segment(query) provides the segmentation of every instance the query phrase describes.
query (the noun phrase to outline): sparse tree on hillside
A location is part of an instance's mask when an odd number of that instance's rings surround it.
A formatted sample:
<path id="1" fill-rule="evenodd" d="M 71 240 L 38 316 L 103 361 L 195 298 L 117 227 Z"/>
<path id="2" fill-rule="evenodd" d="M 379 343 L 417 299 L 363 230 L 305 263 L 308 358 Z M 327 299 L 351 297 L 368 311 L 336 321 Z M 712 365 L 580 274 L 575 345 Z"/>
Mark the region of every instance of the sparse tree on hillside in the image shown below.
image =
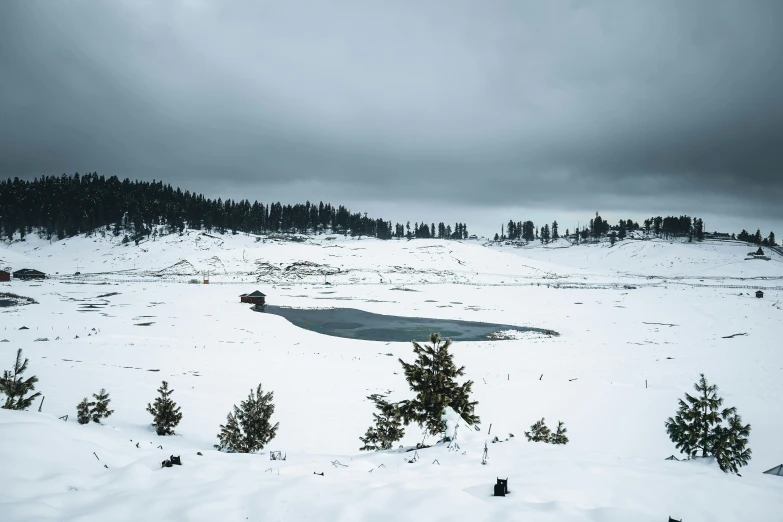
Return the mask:
<path id="1" fill-rule="evenodd" d="M 162 384 L 158 391 L 161 395 L 155 399 L 154 404 L 148 404 L 146 410 L 154 416 L 152 426 L 156 428 L 156 432 L 159 436 L 174 435 L 174 428 L 178 425 L 182 418 L 181 408 L 170 398 L 174 390 L 169 390 L 167 381 L 162 381 Z"/>
<path id="2" fill-rule="evenodd" d="M 535 442 L 549 442 L 550 437 L 551 433 L 549 429 L 545 423 L 545 417 L 533 424 L 529 432 L 523 432 L 528 441 Z"/>
<path id="3" fill-rule="evenodd" d="M 2 409 L 24 410 L 30 407 L 35 399 L 40 395 L 39 391 L 27 397 L 25 395 L 35 390 L 35 385 L 38 381 L 37 376 L 32 376 L 25 380 L 23 379 L 22 375 L 27 369 L 29 360 L 26 358 L 22 362 L 22 350 L 18 349 L 13 370 L 5 370 L 0 381 L 0 391 L 7 397 Z"/>
<path id="4" fill-rule="evenodd" d="M 91 402 L 85 397 L 77 406 L 77 420 L 79 424 L 88 424 L 91 419 L 91 410 L 95 403 Z"/>
<path id="5" fill-rule="evenodd" d="M 400 403 L 400 411 L 406 424 L 414 422 L 424 429 L 427 434 L 432 435 L 444 434 L 446 427 L 443 416 L 446 407 L 450 407 L 469 424 L 478 424 L 481 420 L 473 413 L 477 402 L 470 399 L 473 382 L 469 380 L 460 385 L 455 379 L 464 375 L 464 366 L 457 368 L 454 363 L 453 356 L 450 352 L 451 340 L 442 341 L 439 333 L 431 333 L 430 338 L 430 345 L 421 345 L 413 340 L 414 352 L 417 356 L 416 362 L 410 364 L 399 359 L 410 387 L 416 394 L 416 398 Z"/>
<path id="6" fill-rule="evenodd" d="M 115 412 L 108 408 L 110 401 L 109 395 L 104 388 L 97 394 L 93 394 L 94 400 L 95 398 L 94 407 L 90 413 L 93 422 L 100 423 L 102 418 L 107 418 Z"/>
<path id="7" fill-rule="evenodd" d="M 220 426 L 219 441 L 215 448 L 221 451 L 236 453 L 251 453 L 263 449 L 275 436 L 280 423 L 271 424 L 271 420 L 275 407 L 272 401 L 274 396 L 273 392 L 263 393 L 260 383 L 255 392 L 251 389 L 247 400 L 241 402 L 238 408 L 235 404 L 232 412 L 228 414 L 226 424 Z"/>
<path id="8" fill-rule="evenodd" d="M 558 421 L 558 424 L 556 432 L 551 434 L 549 438 L 549 443 L 553 444 L 564 445 L 570 441 L 566 435 L 567 429 L 562 421 Z"/>
<path id="9" fill-rule="evenodd" d="M 743 425 L 735 407 L 721 409 L 724 400 L 717 395 L 718 386 L 709 384 L 702 373 L 699 382 L 694 385 L 696 396 L 685 393 L 685 400 L 680 399 L 678 411 L 674 418 L 669 418 L 665 424 L 670 438 L 681 452 L 691 457 L 697 457 L 700 452 L 702 457 L 715 456 L 722 471 L 736 473 L 739 468 L 747 464 L 751 456 L 751 450 L 746 446 L 750 430 L 750 425 Z M 723 426 L 722 421 L 728 421 L 727 426 Z"/>
<path id="10" fill-rule="evenodd" d="M 375 425 L 368 428 L 364 437 L 359 437 L 363 445 L 359 451 L 375 451 L 391 449 L 394 443 L 400 440 L 404 436 L 404 431 L 402 415 L 397 404 L 392 404 L 385 400 L 384 396 L 377 394 L 374 394 L 367 397 L 375 403 L 378 412 L 373 414 Z"/>

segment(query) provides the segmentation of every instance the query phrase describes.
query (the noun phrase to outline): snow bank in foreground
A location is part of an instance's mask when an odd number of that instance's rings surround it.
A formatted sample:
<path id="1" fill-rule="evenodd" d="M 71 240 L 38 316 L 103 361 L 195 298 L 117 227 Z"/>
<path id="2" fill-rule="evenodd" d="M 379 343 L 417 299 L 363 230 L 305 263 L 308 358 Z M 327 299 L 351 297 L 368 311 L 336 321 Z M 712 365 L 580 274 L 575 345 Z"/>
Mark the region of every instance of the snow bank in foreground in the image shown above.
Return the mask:
<path id="1" fill-rule="evenodd" d="M 334 520 L 354 521 L 429 520 L 658 522 L 673 514 L 677 519 L 719 521 L 764 520 L 783 507 L 783 491 L 779 477 L 760 475 L 741 477 L 725 475 L 709 462 L 623 460 L 602 455 L 583 455 L 568 448 L 527 442 L 520 436 L 488 445 L 488 465 L 480 463 L 486 435 L 460 428 L 459 447 L 440 445 L 415 452 L 387 452 L 352 456 L 287 454 L 287 461 L 270 461 L 267 455 L 224 454 L 193 444 L 181 437 L 158 438 L 145 427 L 131 430 L 63 422 L 43 414 L 0 410 L 0 463 L 0 501 L 4 521 L 78 520 L 88 522 L 155 520 L 221 521 Z M 510 494 L 504 498 L 491 497 L 496 477 L 508 478 Z M 171 454 L 182 456 L 182 466 L 161 469 L 160 462 Z"/>

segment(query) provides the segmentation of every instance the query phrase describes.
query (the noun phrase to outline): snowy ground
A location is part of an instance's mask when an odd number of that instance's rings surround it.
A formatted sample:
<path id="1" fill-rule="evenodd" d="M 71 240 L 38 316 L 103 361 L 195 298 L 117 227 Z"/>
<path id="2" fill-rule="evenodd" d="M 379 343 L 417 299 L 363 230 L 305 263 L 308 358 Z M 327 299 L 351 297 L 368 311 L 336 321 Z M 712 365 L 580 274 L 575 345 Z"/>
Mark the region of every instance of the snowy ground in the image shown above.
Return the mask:
<path id="1" fill-rule="evenodd" d="M 4 521 L 53 520 L 394 520 L 665 521 L 669 515 L 687 521 L 771 520 L 783 511 L 783 479 L 760 473 L 783 462 L 781 402 L 783 398 L 783 355 L 779 352 L 783 318 L 783 256 L 769 251 L 771 261 L 743 260 L 752 247 L 736 242 L 685 243 L 651 240 L 564 248 L 563 241 L 547 246 L 486 245 L 478 241 L 383 241 L 321 238 L 299 242 L 249 236 L 209 235 L 193 232 L 125 246 L 113 237 L 74 238 L 50 244 L 35 237 L 0 247 L 0 267 L 36 268 L 52 276 L 47 281 L 0 283 L 0 290 L 34 298 L 38 303 L 0 309 L 0 369 L 10 368 L 17 348 L 23 348 L 45 398 L 41 413 L 0 411 L 0 510 Z M 409 343 L 379 343 L 324 336 L 297 328 L 278 316 L 254 313 L 237 296 L 257 289 L 278 305 L 351 307 L 377 313 L 495 322 L 556 330 L 561 336 L 524 335 L 514 340 L 455 343 L 456 362 L 466 366 L 482 421 L 480 432 L 460 428 L 457 452 L 438 446 L 418 451 L 417 462 L 410 452 L 359 453 L 359 438 L 372 421 L 371 393 L 390 392 L 393 399 L 410 397 L 397 358 L 413 359 Z M 723 474 L 713 463 L 664 461 L 676 451 L 662 425 L 702 371 L 751 425 L 753 458 L 740 477 Z M 227 455 L 211 449 L 226 413 L 260 382 L 275 394 L 277 437 L 261 455 Z M 184 415 L 175 437 L 156 437 L 145 409 L 163 378 L 170 382 Z M 102 426 L 75 423 L 75 404 L 104 386 L 111 394 L 116 413 Z M 565 448 L 526 442 L 522 433 L 543 416 L 551 427 L 564 420 L 571 440 Z M 509 477 L 510 496 L 491 497 L 495 477 Z M 181 454 L 184 466 L 160 470 L 160 461 L 172 454 Z M 409 426 L 403 445 L 421 442 L 420 430 Z M 208 269 L 211 285 L 184 284 Z M 266 450 L 285 451 L 287 461 L 270 461 Z M 480 465 L 485 440 L 489 445 L 488 464 Z M 752 297 L 756 287 L 766 289 L 763 300 Z"/>

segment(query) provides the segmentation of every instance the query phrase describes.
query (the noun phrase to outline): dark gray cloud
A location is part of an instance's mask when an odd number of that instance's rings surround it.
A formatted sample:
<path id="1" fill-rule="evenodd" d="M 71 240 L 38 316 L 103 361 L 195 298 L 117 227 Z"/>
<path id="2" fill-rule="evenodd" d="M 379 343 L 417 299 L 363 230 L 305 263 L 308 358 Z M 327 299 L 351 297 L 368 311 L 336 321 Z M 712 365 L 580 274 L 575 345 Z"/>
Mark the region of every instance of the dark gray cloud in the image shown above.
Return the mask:
<path id="1" fill-rule="evenodd" d="M 778 202 L 783 186 L 783 1 L 562 1 L 298 2 L 193 0 L 161 2 L 135 0 L 44 2 L 0 2 L 0 176 L 28 177 L 84 170 L 168 182 L 215 195 L 296 200 L 326 198 L 335 200 L 424 201 L 437 197 L 478 207 L 521 207 L 631 209 L 681 208 L 681 212 L 706 212 L 728 207 L 737 214 L 779 219 Z"/>

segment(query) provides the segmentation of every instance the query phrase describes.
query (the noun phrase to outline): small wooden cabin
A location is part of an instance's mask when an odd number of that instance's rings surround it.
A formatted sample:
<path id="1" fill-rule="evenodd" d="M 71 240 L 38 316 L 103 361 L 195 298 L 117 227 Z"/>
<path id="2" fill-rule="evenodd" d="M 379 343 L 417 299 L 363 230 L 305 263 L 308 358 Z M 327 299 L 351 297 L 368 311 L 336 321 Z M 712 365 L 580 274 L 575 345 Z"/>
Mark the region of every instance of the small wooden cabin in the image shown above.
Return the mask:
<path id="1" fill-rule="evenodd" d="M 45 279 L 46 275 L 42 272 L 37 270 L 24 268 L 13 272 L 13 277 L 16 279 L 26 280 L 39 279 Z"/>
<path id="2" fill-rule="evenodd" d="M 253 292 L 248 294 L 244 294 L 240 295 L 240 302 L 247 303 L 259 305 L 265 305 L 265 294 L 261 293 L 261 292 L 257 290 Z"/>
<path id="3" fill-rule="evenodd" d="M 9 272 L 4 270 L 0 270 L 0 281 L 10 281 L 11 277 L 11 273 Z"/>
<path id="4" fill-rule="evenodd" d="M 757 298 L 763 298 L 764 294 L 763 295 L 763 291 L 759 290 L 755 294 Z"/>

